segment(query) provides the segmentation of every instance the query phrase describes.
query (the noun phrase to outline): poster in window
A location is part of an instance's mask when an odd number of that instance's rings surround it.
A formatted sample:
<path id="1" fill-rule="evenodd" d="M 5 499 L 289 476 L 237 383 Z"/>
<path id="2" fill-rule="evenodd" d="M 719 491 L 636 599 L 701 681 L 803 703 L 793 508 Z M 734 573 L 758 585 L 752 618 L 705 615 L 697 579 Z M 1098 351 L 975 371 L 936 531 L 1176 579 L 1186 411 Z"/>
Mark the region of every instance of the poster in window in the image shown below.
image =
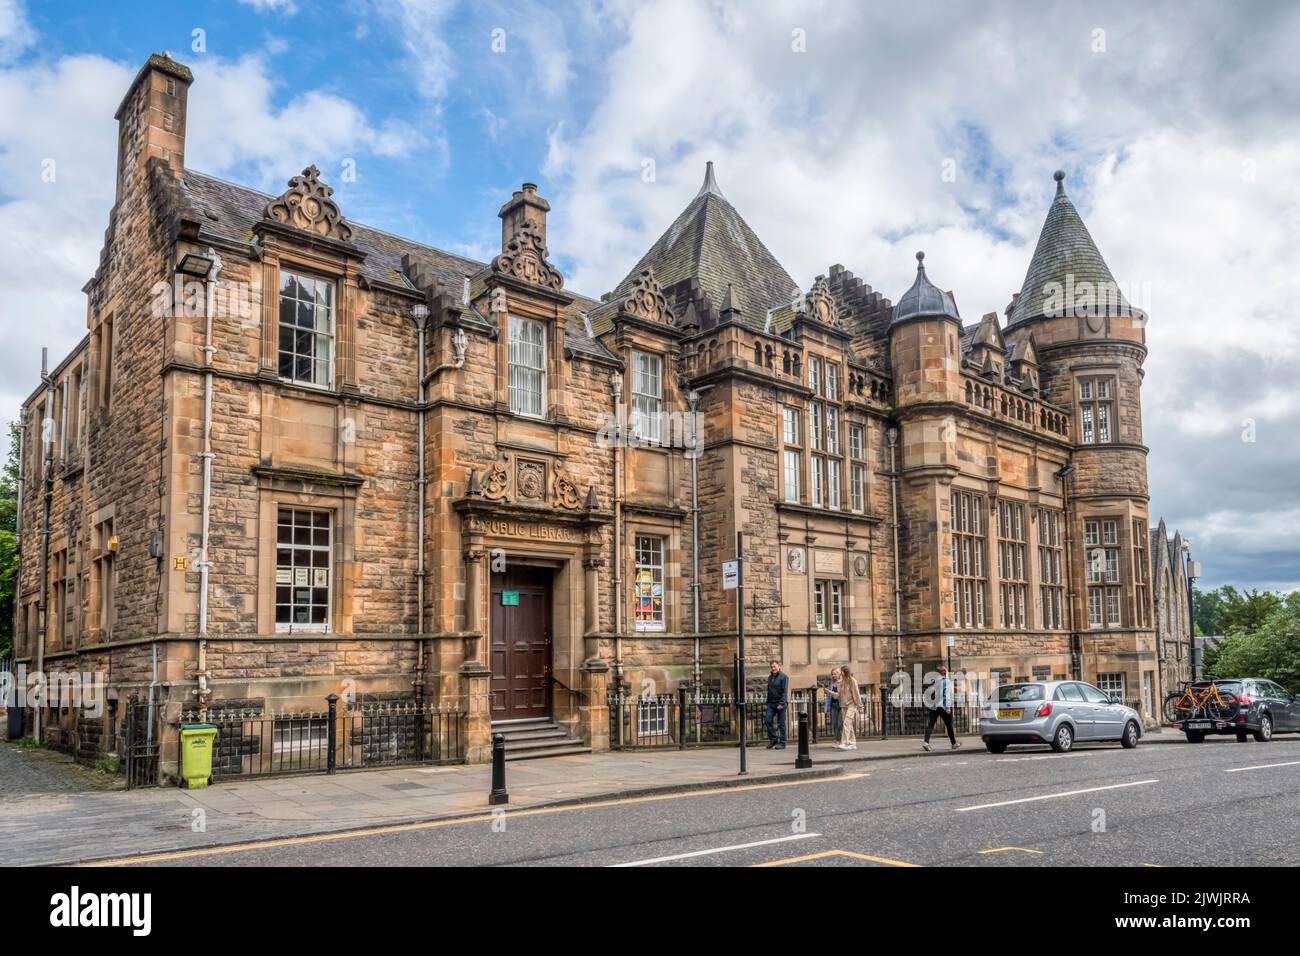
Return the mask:
<path id="1" fill-rule="evenodd" d="M 320 588 L 327 587 L 328 583 L 328 570 L 323 568 L 313 569 L 313 586 Z"/>
<path id="2" fill-rule="evenodd" d="M 309 585 L 309 568 L 294 568 L 294 585 L 298 587 L 304 587 Z"/>

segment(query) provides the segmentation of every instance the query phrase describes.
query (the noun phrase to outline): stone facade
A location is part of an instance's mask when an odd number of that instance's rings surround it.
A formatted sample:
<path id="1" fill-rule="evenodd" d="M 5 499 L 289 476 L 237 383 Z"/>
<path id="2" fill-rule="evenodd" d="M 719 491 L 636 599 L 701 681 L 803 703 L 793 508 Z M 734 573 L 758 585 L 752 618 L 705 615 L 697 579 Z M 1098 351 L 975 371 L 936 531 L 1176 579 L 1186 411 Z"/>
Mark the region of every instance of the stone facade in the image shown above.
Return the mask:
<path id="1" fill-rule="evenodd" d="M 428 700 L 468 712 L 468 759 L 485 759 L 493 721 L 547 717 L 598 750 L 608 744 L 607 692 L 672 692 L 682 683 L 732 689 L 737 609 L 720 571 L 745 533 L 747 647 L 754 676 L 778 658 L 798 688 L 850 661 L 863 685 L 888 686 L 893 672 L 947 656 L 970 673 L 1119 679 L 1132 699 L 1148 679 L 1164 684 L 1153 616 L 1140 400 L 1145 317 L 1135 310 L 1048 312 L 1013 306 L 968 327 L 923 273 L 897 306 L 838 264 L 802 290 L 723 197 L 710 167 L 700 194 L 614 291 L 595 301 L 570 292 L 548 255 L 546 201 L 527 183 L 501 207 L 502 253 L 483 264 L 351 223 L 311 166 L 277 198 L 210 178 L 183 163 L 189 70 L 164 56 L 152 56 L 122 101 L 119 185 L 99 269 L 88 284 L 88 338 L 47 375 L 25 405 L 18 659 L 38 668 L 105 672 L 112 696 L 155 700 L 166 729 L 163 767 L 175 769 L 174 728 L 183 711 L 248 705 L 269 712 L 319 711 L 324 697 Z M 1050 278 L 1062 245 L 1082 243 L 1060 189 L 1029 275 Z M 116 705 L 83 738 L 108 749 L 121 735 Z M 70 711 L 39 714 L 46 726 L 72 729 Z"/>

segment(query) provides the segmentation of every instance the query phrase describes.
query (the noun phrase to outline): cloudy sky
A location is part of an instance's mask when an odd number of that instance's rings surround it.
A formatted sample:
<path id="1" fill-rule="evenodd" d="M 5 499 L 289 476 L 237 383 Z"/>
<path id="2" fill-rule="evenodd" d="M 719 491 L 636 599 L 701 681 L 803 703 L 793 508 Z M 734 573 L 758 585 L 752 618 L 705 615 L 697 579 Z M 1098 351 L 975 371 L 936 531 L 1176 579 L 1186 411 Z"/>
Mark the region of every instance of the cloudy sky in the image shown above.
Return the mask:
<path id="1" fill-rule="evenodd" d="M 316 162 L 349 218 L 478 258 L 491 255 L 500 233 L 495 211 L 520 181 L 536 181 L 553 206 L 549 243 L 572 288 L 593 296 L 612 287 L 695 193 L 710 158 L 724 192 L 803 286 L 838 261 L 894 299 L 911 283 L 914 251 L 925 248 L 932 278 L 953 291 L 967 321 L 1004 306 L 1021 284 L 1058 168 L 1117 279 L 1150 314 L 1144 417 L 1153 510 L 1190 537 L 1210 585 L 1300 588 L 1300 262 L 1300 5 L 1196 3 L 654 2 L 399 0 L 59 3 L 0 0 L 0 420 L 8 420 L 37 382 L 41 345 L 60 358 L 85 334 L 84 283 L 93 271 L 112 199 L 116 107 L 136 69 L 151 52 L 166 50 L 193 69 L 187 153 L 189 167 L 278 193 L 289 176 Z"/>

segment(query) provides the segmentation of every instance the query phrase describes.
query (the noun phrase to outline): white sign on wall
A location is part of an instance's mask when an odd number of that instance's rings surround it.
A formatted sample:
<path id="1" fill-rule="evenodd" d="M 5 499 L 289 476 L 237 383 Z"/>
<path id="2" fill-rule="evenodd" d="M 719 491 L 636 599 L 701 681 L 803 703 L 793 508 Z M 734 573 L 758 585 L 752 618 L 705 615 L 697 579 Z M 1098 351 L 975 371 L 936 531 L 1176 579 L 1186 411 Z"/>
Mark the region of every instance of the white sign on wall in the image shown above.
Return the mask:
<path id="1" fill-rule="evenodd" d="M 739 560 L 723 561 L 722 569 L 724 590 L 732 590 L 737 589 L 739 577 Z"/>

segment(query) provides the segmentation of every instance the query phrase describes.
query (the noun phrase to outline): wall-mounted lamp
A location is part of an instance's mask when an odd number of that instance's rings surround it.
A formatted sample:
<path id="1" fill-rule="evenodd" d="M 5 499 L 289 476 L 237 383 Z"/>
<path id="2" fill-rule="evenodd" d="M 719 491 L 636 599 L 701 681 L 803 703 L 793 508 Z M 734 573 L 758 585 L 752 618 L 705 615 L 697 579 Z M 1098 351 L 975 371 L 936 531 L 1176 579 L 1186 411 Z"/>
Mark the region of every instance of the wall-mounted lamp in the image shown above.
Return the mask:
<path id="1" fill-rule="evenodd" d="M 177 265 L 175 271 L 180 274 L 188 275 L 201 279 L 207 278 L 214 263 L 212 258 L 192 253 L 186 253 Z"/>

